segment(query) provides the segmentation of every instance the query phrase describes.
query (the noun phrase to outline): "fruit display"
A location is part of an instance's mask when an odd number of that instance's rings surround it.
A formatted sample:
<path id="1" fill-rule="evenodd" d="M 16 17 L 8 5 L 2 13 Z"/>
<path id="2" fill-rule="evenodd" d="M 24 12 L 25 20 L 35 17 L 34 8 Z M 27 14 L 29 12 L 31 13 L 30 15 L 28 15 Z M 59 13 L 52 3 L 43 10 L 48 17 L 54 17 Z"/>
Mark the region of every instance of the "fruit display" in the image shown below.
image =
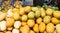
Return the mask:
<path id="1" fill-rule="evenodd" d="M 0 33 L 60 33 L 60 11 L 58 10 L 52 9 L 52 7 L 48 6 L 39 7 L 29 6 L 24 6 L 24 7 L 20 5 L 19 7 L 19 5 L 15 5 L 15 7 L 11 8 L 10 8 L 5 12 L 4 10 L 4 13 L 1 9 L 0 14 Z"/>

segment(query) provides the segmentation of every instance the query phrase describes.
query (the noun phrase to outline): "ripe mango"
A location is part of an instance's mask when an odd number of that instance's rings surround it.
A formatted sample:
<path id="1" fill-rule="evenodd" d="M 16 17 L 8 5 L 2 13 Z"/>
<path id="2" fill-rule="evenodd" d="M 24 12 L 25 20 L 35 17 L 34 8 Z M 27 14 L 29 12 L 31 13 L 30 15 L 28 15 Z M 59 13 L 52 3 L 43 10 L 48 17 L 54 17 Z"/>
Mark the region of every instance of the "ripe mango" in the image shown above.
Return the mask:
<path id="1" fill-rule="evenodd" d="M 38 27 L 39 28 L 38 24 L 35 24 L 33 28 L 33 29 L 35 32 L 39 32 L 39 31 Z"/>
<path id="2" fill-rule="evenodd" d="M 41 32 L 44 32 L 45 30 L 46 25 L 45 24 L 44 22 L 40 23 L 39 28 L 40 33 Z"/>
<path id="3" fill-rule="evenodd" d="M 54 24 L 50 23 L 48 23 L 46 27 L 46 31 L 49 33 L 53 33 L 54 31 Z"/>
<path id="4" fill-rule="evenodd" d="M 46 16 L 43 18 L 43 22 L 47 24 L 48 23 L 51 21 L 51 17 L 50 16 Z"/>

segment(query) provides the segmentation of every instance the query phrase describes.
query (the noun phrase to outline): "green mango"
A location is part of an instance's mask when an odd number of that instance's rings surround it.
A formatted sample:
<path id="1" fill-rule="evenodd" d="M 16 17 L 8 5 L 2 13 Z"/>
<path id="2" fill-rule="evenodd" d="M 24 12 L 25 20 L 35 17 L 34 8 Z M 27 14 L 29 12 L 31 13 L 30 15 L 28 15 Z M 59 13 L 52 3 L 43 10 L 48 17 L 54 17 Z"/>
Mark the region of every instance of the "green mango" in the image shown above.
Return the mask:
<path id="1" fill-rule="evenodd" d="M 36 18 L 40 17 L 41 14 L 39 10 L 35 12 L 35 14 Z"/>
<path id="2" fill-rule="evenodd" d="M 34 12 L 29 12 L 28 15 L 29 20 L 30 19 L 34 18 L 35 14 L 34 16 Z"/>

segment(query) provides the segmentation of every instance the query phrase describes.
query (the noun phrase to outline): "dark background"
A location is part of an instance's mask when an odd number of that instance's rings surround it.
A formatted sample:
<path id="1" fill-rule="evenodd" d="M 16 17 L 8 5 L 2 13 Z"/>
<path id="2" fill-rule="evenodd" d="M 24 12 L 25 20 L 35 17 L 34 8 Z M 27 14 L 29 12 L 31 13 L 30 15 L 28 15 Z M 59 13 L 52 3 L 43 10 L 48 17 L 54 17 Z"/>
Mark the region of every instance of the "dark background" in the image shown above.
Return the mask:
<path id="1" fill-rule="evenodd" d="M 46 5 L 58 6 L 60 10 L 60 0 L 52 0 L 51 2 Z M 41 6 L 45 3 L 43 1 L 45 0 L 34 0 L 34 6 L 40 5 Z"/>

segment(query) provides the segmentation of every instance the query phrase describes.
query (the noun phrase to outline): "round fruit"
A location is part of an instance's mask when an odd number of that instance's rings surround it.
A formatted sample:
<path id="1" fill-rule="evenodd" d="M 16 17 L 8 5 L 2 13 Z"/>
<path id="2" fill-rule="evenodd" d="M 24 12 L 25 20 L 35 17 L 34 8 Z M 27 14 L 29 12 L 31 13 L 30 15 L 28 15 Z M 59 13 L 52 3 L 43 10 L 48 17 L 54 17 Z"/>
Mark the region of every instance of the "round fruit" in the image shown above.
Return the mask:
<path id="1" fill-rule="evenodd" d="M 47 24 L 48 23 L 50 22 L 51 18 L 50 16 L 45 16 L 43 20 L 43 22 Z"/>
<path id="2" fill-rule="evenodd" d="M 42 22 L 42 18 L 38 18 L 36 21 L 37 24 L 40 24 Z"/>
<path id="3" fill-rule="evenodd" d="M 28 23 L 26 22 L 21 22 L 21 25 L 24 26 Z"/>
<path id="4" fill-rule="evenodd" d="M 34 12 L 29 12 L 28 14 L 28 18 L 32 19 L 33 17 L 34 19 Z"/>
<path id="5" fill-rule="evenodd" d="M 14 13 L 13 17 L 14 17 L 15 20 L 19 20 L 20 16 L 18 13 Z"/>
<path id="6" fill-rule="evenodd" d="M 6 30 L 6 21 L 1 21 L 0 24 L 0 31 L 2 31 Z"/>
<path id="7" fill-rule="evenodd" d="M 32 7 L 32 11 L 37 11 L 38 9 L 38 7 Z"/>
<path id="8" fill-rule="evenodd" d="M 35 14 L 36 18 L 40 17 L 40 11 L 39 10 L 35 12 Z"/>
<path id="9" fill-rule="evenodd" d="M 54 17 L 59 18 L 60 18 L 60 11 L 54 11 L 53 14 Z"/>
<path id="10" fill-rule="evenodd" d="M 21 24 L 21 22 L 19 21 L 15 21 L 14 26 L 16 28 L 20 28 Z"/>
<path id="11" fill-rule="evenodd" d="M 46 15 L 45 10 L 42 8 L 40 9 L 41 13 L 41 17 L 45 17 Z"/>
<path id="12" fill-rule="evenodd" d="M 23 15 L 22 17 L 22 21 L 27 21 L 28 17 L 27 19 L 27 15 Z"/>
<path id="13" fill-rule="evenodd" d="M 24 8 L 20 8 L 20 12 L 19 10 L 20 15 L 24 15 L 25 13 Z"/>
<path id="14" fill-rule="evenodd" d="M 50 23 L 48 23 L 46 27 L 46 31 L 49 33 L 53 33 L 54 31 L 54 24 Z"/>
<path id="15" fill-rule="evenodd" d="M 24 10 L 25 10 L 26 14 L 27 13 L 31 11 L 31 7 L 30 6 L 26 6 Z"/>
<path id="16" fill-rule="evenodd" d="M 60 24 L 58 24 L 57 23 L 56 28 L 57 33 L 60 33 Z"/>
<path id="17" fill-rule="evenodd" d="M 54 16 L 51 20 L 52 23 L 54 24 L 58 24 L 59 22 L 60 21 L 56 18 Z"/>
<path id="18" fill-rule="evenodd" d="M 29 33 L 29 29 L 30 30 L 28 26 L 29 25 L 26 25 L 20 28 L 21 33 Z"/>
<path id="19" fill-rule="evenodd" d="M 46 11 L 47 16 L 48 15 L 52 15 L 53 11 L 52 9 L 48 8 Z"/>
<path id="20" fill-rule="evenodd" d="M 46 31 L 45 30 L 45 26 L 46 28 L 45 23 L 41 22 L 43 23 L 40 23 L 39 27 L 39 31 L 42 32 Z"/>
<path id="21" fill-rule="evenodd" d="M 14 22 L 14 18 L 7 18 L 6 23 L 7 27 L 9 27 L 13 26 Z"/>
<path id="22" fill-rule="evenodd" d="M 1 15 L 0 13 L 0 21 L 2 21 L 5 17 L 6 19 L 6 13 L 2 13 Z"/>
<path id="23" fill-rule="evenodd" d="M 39 32 L 38 25 L 39 24 L 35 24 L 33 28 L 33 29 L 35 32 Z"/>
<path id="24" fill-rule="evenodd" d="M 28 20 L 27 23 L 29 27 L 33 27 L 35 25 L 35 21 L 33 20 Z"/>
<path id="25" fill-rule="evenodd" d="M 15 12 L 18 13 L 19 13 L 20 10 L 16 8 L 15 8 L 12 10 L 14 14 Z"/>

